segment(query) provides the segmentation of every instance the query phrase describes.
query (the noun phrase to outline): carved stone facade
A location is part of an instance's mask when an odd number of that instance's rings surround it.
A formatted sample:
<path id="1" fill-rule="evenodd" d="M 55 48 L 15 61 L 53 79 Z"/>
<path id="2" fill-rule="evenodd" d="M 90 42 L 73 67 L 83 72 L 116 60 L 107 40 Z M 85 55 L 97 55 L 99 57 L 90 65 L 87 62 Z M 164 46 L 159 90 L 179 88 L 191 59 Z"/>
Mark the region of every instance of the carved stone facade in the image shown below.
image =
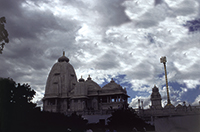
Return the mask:
<path id="1" fill-rule="evenodd" d="M 108 84 L 101 88 L 96 82 L 94 82 L 90 76 L 85 81 L 82 77 L 77 81 L 76 73 L 73 67 L 69 62 L 69 60 L 63 53 L 63 56 L 59 58 L 57 63 L 55 63 L 50 72 L 47 81 L 45 90 L 45 94 L 43 100 L 43 110 L 46 111 L 62 113 L 69 114 L 73 112 L 79 113 L 83 115 L 98 114 L 107 114 L 114 109 L 123 108 L 128 106 L 127 101 L 128 96 L 127 93 L 126 88 L 123 88 L 112 79 Z"/>
<path id="2" fill-rule="evenodd" d="M 156 109 L 162 109 L 162 107 L 161 100 L 162 100 L 161 96 L 159 92 L 159 90 L 155 85 L 153 89 L 152 87 L 151 101 L 152 105 L 151 108 Z"/>

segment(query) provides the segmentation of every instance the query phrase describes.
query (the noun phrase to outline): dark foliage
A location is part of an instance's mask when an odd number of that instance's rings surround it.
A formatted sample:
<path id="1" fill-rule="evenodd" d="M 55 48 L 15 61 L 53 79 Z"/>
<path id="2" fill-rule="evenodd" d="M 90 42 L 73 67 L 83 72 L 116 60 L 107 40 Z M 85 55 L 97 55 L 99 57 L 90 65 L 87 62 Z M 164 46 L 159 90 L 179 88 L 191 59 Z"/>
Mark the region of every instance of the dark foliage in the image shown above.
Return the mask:
<path id="1" fill-rule="evenodd" d="M 6 29 L 5 30 L 5 25 L 3 25 L 7 22 L 6 21 L 5 17 L 1 17 L 0 20 L 0 52 L 1 54 L 5 44 L 6 43 L 10 42 L 9 41 L 8 37 L 8 33 Z"/>
<path id="2" fill-rule="evenodd" d="M 31 89 L 29 85 L 27 84 L 22 84 L 24 85 L 18 84 L 16 84 L 12 79 L 8 79 L 0 78 L 0 130 L 3 132 L 11 131 L 14 129 L 18 129 L 21 123 L 23 123 L 30 113 L 31 112 L 35 109 L 36 104 L 32 103 L 31 101 L 33 98 L 35 94 L 35 91 Z"/>
<path id="3" fill-rule="evenodd" d="M 38 112 L 34 111 L 36 112 L 31 116 L 31 121 L 27 122 L 22 126 L 26 126 L 23 130 L 27 132 L 39 132 L 37 131 L 46 132 L 84 132 L 86 129 L 87 120 L 85 120 L 79 115 L 73 114 L 69 116 L 63 115 L 65 114 L 47 112 Z"/>
<path id="4" fill-rule="evenodd" d="M 32 103 L 31 101 L 35 95 L 35 91 L 31 89 L 29 85 L 27 84 L 17 84 L 11 79 L 7 79 L 1 78 L 0 81 L 0 132 L 68 132 L 82 132 L 86 130 L 87 124 L 87 120 L 84 120 L 81 116 L 74 113 L 69 116 L 57 113 L 43 112 L 39 110 L 41 109 L 36 108 L 36 104 Z"/>
<path id="5" fill-rule="evenodd" d="M 11 79 L 5 79 L 1 78 L 0 81 L 0 132 L 83 132 L 87 129 L 92 129 L 98 131 L 105 131 L 106 128 L 109 128 L 111 130 L 116 130 L 119 132 L 130 132 L 135 128 L 138 130 L 143 131 L 144 126 L 147 130 L 154 129 L 153 127 L 146 123 L 141 119 L 137 115 L 134 110 L 129 108 L 127 109 L 122 109 L 116 110 L 108 120 L 108 127 L 101 123 L 90 125 L 87 124 L 87 120 L 84 120 L 81 116 L 74 113 L 68 116 L 63 114 L 56 113 L 44 112 L 40 111 L 40 109 L 36 108 L 36 104 L 32 103 L 31 101 L 35 95 L 35 91 L 31 89 L 28 84 L 17 84 Z"/>
<path id="6" fill-rule="evenodd" d="M 133 130 L 135 127 L 137 130 L 144 131 L 144 128 L 149 129 L 154 129 L 154 127 L 146 123 L 145 122 L 145 121 L 138 117 L 134 110 L 130 108 L 126 109 L 121 109 L 117 110 L 114 112 L 113 112 L 111 117 L 109 118 L 108 119 L 108 127 L 112 130 L 117 130 L 119 132 L 129 132 Z"/>

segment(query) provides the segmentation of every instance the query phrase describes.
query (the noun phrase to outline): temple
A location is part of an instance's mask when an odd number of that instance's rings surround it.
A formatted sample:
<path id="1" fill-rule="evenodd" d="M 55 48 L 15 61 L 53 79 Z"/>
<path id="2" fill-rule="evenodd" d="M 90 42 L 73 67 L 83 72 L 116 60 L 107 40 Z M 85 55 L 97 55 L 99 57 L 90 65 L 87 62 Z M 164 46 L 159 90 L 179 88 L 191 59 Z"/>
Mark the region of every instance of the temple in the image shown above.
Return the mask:
<path id="1" fill-rule="evenodd" d="M 110 83 L 107 84 L 101 88 L 89 75 L 86 81 L 81 77 L 78 81 L 77 79 L 75 71 L 73 67 L 69 62 L 69 60 L 63 51 L 63 56 L 59 58 L 57 63 L 54 64 L 50 72 L 46 83 L 45 94 L 43 100 L 43 110 L 45 111 L 61 113 L 68 114 L 75 112 L 82 115 L 86 118 L 90 118 L 96 115 L 95 119 L 101 119 L 103 114 L 105 118 L 109 117 L 112 111 L 116 109 L 124 108 L 128 107 L 127 100 L 128 96 L 127 93 L 126 88 L 123 88 L 112 79 L 111 79 Z"/>

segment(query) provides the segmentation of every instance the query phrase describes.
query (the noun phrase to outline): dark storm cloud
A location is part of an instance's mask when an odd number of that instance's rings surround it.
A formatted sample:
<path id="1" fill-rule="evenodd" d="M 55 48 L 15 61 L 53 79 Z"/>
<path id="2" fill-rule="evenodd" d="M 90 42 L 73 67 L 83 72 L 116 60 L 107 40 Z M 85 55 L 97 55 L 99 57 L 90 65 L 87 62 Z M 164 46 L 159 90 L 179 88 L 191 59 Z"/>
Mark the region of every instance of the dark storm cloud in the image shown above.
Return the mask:
<path id="1" fill-rule="evenodd" d="M 130 74 L 133 74 L 135 78 L 136 76 L 137 79 L 141 79 L 141 80 L 145 78 L 151 78 L 152 76 L 152 72 L 154 69 L 154 68 L 151 64 L 147 63 L 146 64 L 142 63 L 141 63 L 136 66 L 137 70 L 134 71 Z"/>
<path id="2" fill-rule="evenodd" d="M 8 17 L 17 16 L 21 16 L 22 14 L 21 15 L 22 11 L 21 6 L 22 2 L 24 2 L 24 0 L 0 0 L 0 16 L 5 16 L 6 18 Z"/>
<path id="3" fill-rule="evenodd" d="M 154 7 L 156 8 L 152 8 L 147 12 L 143 14 L 142 15 L 136 22 L 135 26 L 141 28 L 148 28 L 153 27 L 159 25 L 159 23 L 163 21 L 169 16 L 169 13 L 170 9 L 166 6 L 168 5 L 160 5 L 158 6 Z"/>
<path id="4" fill-rule="evenodd" d="M 108 51 L 108 52 L 99 58 L 96 62 L 96 66 L 94 66 L 98 69 L 101 69 L 106 70 L 118 67 L 119 65 L 119 61 L 117 59 L 117 53 L 114 51 Z"/>
<path id="5" fill-rule="evenodd" d="M 35 69 L 41 69 L 46 67 L 44 61 L 42 61 L 42 57 L 44 53 L 43 50 L 42 46 L 39 45 L 34 41 L 29 40 L 24 43 L 23 41 L 19 41 L 22 42 L 18 44 L 14 42 L 6 46 L 8 47 L 5 48 L 8 48 L 6 52 L 3 55 L 3 57 L 7 58 L 7 61 L 11 63 L 14 67 L 17 66 L 22 65 L 22 64 L 27 66 L 25 67 L 29 67 Z M 41 62 L 38 63 L 38 61 L 41 61 Z"/>
<path id="6" fill-rule="evenodd" d="M 154 3 L 154 5 L 157 5 L 162 3 L 164 1 L 160 0 L 155 0 Z"/>
<path id="7" fill-rule="evenodd" d="M 61 26 L 60 26 L 58 22 L 60 20 L 54 16 L 51 12 L 29 12 L 25 14 L 24 13 L 22 17 L 13 17 L 8 19 L 7 28 L 8 26 L 8 31 L 10 31 L 10 36 L 14 37 L 15 38 L 35 38 L 43 33 L 54 30 L 61 30 L 65 31 L 65 29 Z"/>
<path id="8" fill-rule="evenodd" d="M 105 26 L 118 26 L 120 25 L 131 21 L 127 15 L 126 16 L 125 10 L 126 8 L 122 5 L 124 1 L 125 0 L 110 0 L 106 1 L 98 1 L 98 5 L 96 9 L 102 16 L 104 20 L 103 21 L 99 20 L 102 25 Z"/>
<path id="9" fill-rule="evenodd" d="M 25 71 L 26 70 L 25 66 L 26 68 L 25 64 L 19 64 L 15 62 L 10 62 L 9 59 L 7 59 L 1 56 L 0 59 L 1 62 L 3 62 L 5 63 L 2 63 L 0 69 L 1 73 L 1 77 L 5 77 L 5 78 L 9 77 L 15 79 L 19 77 L 26 76 L 24 75 L 29 75 L 31 74 Z"/>
<path id="10" fill-rule="evenodd" d="M 179 6 L 175 8 L 171 8 L 175 11 L 174 12 L 176 15 L 185 16 L 192 14 L 194 14 L 197 10 L 196 11 L 195 7 L 197 3 L 196 2 L 191 0 L 191 1 L 184 0 L 184 2 L 183 0 L 180 4 L 179 2 Z"/>
<path id="11" fill-rule="evenodd" d="M 187 21 L 186 24 L 183 25 L 188 28 L 189 32 L 199 32 L 200 30 L 200 19 L 194 19 L 196 20 Z"/>
<path id="12" fill-rule="evenodd" d="M 61 56 L 61 50 L 55 50 L 59 45 L 61 49 L 70 48 L 74 40 L 74 35 L 77 29 L 76 26 L 77 22 L 71 20 L 67 18 L 60 19 L 59 17 L 53 15 L 53 12 L 49 10 L 37 10 L 37 7 L 33 7 L 31 11 L 27 8 L 22 7 L 22 3 L 25 1 L 13 1 L 13 3 L 10 1 L 3 1 L 3 4 L 0 4 L 1 8 L 0 9 L 0 16 L 5 16 L 7 21 L 6 25 L 6 29 L 8 30 L 10 42 L 5 46 L 3 53 L 0 58 L 1 65 L 0 69 L 1 77 L 9 77 L 13 78 L 17 82 L 31 82 L 32 88 L 37 89 L 39 88 L 35 84 L 45 84 L 43 78 L 45 78 L 49 68 L 52 64 L 52 60 L 54 60 Z M 49 48 L 55 49 L 50 54 L 57 52 L 57 57 L 50 55 L 45 54 Z M 43 71 L 42 75 L 38 74 Z M 36 71 L 40 71 L 39 73 Z"/>
<path id="13" fill-rule="evenodd" d="M 200 61 L 197 61 L 197 62 L 192 65 L 191 65 L 189 69 L 183 72 L 184 71 L 180 71 L 177 67 L 176 69 L 174 68 L 178 74 L 171 79 L 175 80 L 176 78 L 176 80 L 180 79 L 187 80 L 188 78 L 191 79 L 195 80 L 195 79 L 199 78 L 200 72 L 200 71 L 196 69 L 199 69 L 200 65 Z"/>
<path id="14" fill-rule="evenodd" d="M 87 4 L 82 1 L 78 0 L 65 0 L 67 1 L 63 0 L 63 2 L 62 0 L 63 4 L 67 5 L 71 5 L 78 8 L 86 8 L 89 6 Z"/>
<path id="15" fill-rule="evenodd" d="M 32 7 L 33 9 L 31 10 L 22 6 L 22 5 L 24 1 L 18 0 L 12 1 L 8 0 L 3 0 L 1 4 L 0 5 L 0 16 L 5 16 L 7 21 L 6 27 L 9 33 L 10 38 L 36 38 L 42 34 L 44 34 L 47 32 L 57 30 L 65 32 L 69 31 L 73 27 L 74 22 L 73 22 L 69 20 L 63 20 L 58 17 L 55 16 L 52 11 L 48 10 L 40 11 L 42 10 L 37 10 Z M 62 26 L 63 23 L 66 23 L 66 26 Z"/>

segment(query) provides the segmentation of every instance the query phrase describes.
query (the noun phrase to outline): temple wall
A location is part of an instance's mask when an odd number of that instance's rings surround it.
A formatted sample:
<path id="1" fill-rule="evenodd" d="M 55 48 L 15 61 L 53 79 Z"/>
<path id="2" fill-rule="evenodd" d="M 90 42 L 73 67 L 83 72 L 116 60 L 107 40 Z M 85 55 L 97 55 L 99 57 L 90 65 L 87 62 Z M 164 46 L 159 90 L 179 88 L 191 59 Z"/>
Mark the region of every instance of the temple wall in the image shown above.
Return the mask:
<path id="1" fill-rule="evenodd" d="M 188 115 L 184 116 L 171 117 L 155 118 L 154 124 L 155 122 L 155 128 L 156 132 L 200 132 L 200 115 Z"/>

